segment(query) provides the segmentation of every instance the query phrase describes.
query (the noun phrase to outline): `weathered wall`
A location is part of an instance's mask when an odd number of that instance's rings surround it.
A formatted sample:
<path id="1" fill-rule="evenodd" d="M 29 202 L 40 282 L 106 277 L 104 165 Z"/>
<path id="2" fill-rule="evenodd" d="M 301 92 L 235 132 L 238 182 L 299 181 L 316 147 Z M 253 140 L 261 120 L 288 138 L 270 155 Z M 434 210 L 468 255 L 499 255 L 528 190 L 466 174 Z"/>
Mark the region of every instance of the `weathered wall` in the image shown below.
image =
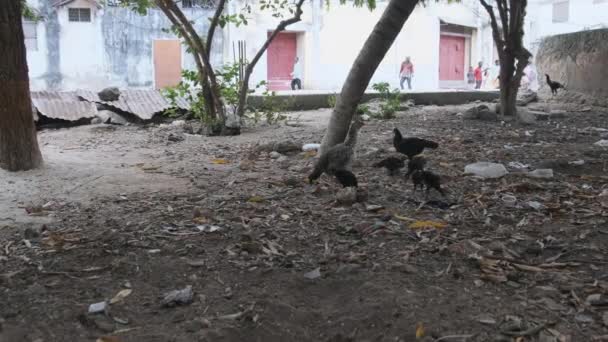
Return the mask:
<path id="1" fill-rule="evenodd" d="M 154 73 L 152 49 L 153 41 L 157 39 L 176 39 L 175 35 L 164 30 L 171 27 L 170 22 L 161 11 L 153 9 L 144 17 L 128 9 L 116 7 L 106 7 L 98 8 L 88 1 L 78 0 L 61 7 L 52 6 L 53 0 L 31 0 L 27 2 L 38 8 L 45 17 L 38 25 L 38 48 L 34 51 L 28 51 L 28 62 L 32 90 L 73 90 L 77 89 L 96 90 L 110 86 L 137 88 L 154 86 Z M 199 32 L 206 32 L 209 24 L 208 17 L 212 16 L 213 10 L 195 9 L 183 9 L 186 16 L 194 20 L 195 29 Z M 91 8 L 91 22 L 69 22 L 68 17 L 68 7 L 84 7 Z M 214 37 L 214 47 L 211 58 L 214 65 L 221 65 L 223 60 L 223 36 L 220 29 Z M 183 69 L 195 69 L 194 60 L 183 46 L 181 65 Z"/>
<path id="2" fill-rule="evenodd" d="M 536 62 L 542 87 L 548 88 L 544 75 L 549 74 L 551 78 L 566 85 L 568 90 L 582 93 L 600 98 L 608 97 L 608 29 L 601 29 L 554 36 L 546 38 L 541 42 L 536 58 Z"/>

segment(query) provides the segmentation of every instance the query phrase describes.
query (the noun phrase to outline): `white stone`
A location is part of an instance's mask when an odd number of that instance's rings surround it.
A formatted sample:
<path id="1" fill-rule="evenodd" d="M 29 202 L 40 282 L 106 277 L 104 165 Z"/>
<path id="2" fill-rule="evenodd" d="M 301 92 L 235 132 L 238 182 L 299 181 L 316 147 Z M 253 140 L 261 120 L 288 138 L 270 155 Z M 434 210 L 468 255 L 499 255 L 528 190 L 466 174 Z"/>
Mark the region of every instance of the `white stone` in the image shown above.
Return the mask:
<path id="1" fill-rule="evenodd" d="M 486 178 L 499 178 L 505 176 L 508 172 L 503 164 L 486 162 L 479 162 L 467 165 L 464 170 L 465 174 L 471 174 L 479 177 Z"/>

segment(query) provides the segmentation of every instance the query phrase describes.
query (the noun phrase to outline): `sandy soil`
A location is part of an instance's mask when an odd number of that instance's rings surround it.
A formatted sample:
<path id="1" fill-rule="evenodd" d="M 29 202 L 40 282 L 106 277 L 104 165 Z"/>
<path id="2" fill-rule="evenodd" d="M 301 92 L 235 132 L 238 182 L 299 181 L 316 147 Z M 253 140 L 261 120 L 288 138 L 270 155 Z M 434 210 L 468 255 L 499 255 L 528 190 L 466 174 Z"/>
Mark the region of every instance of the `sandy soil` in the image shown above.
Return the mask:
<path id="1" fill-rule="evenodd" d="M 565 117 L 526 126 L 511 123 L 464 121 L 457 114 L 468 106 L 416 107 L 392 120 L 368 122 L 362 129 L 355 172 L 368 200 L 347 207 L 335 203 L 340 188 L 333 179 L 324 176 L 317 187 L 303 182 L 315 159 L 297 150 L 274 159 L 254 146 L 274 141 L 319 142 L 330 111 L 294 113 L 289 125 L 254 127 L 237 137 L 210 138 L 184 133 L 184 126 L 146 127 L 89 126 L 41 132 L 39 137 L 46 163 L 42 170 L 0 175 L 0 341 L 508 341 L 602 341 L 608 333 L 608 197 L 599 196 L 607 191 L 608 150 L 592 145 L 606 135 L 608 115 L 598 110 L 566 113 Z M 392 127 L 400 127 L 406 135 L 426 137 L 440 142 L 440 149 L 425 152 L 433 170 L 441 175 L 449 192 L 447 200 L 431 193 L 429 205 L 402 176 L 391 177 L 370 165 L 391 153 Z M 481 180 L 461 174 L 465 165 L 476 161 L 519 162 L 534 168 L 552 167 L 556 175 L 549 179 L 531 179 L 509 166 L 510 174 L 498 180 Z M 162 301 L 165 293 L 192 285 L 193 297 L 182 305 L 166 307 Z M 109 301 L 104 313 L 88 313 L 90 304 Z M 441 225 L 437 228 L 412 228 L 410 224 L 425 220 Z M 506 203 L 509 196 L 517 198 L 514 204 Z M 451 203 L 450 209 L 432 204 Z M 584 159 L 582 166 L 568 163 Z"/>

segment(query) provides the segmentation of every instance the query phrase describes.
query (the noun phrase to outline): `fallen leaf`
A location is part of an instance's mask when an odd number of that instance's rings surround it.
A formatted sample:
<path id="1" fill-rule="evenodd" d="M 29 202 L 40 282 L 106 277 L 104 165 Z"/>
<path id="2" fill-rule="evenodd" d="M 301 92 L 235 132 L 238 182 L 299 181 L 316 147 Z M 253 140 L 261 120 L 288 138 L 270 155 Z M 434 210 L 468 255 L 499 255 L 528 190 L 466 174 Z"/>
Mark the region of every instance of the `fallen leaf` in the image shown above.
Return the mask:
<path id="1" fill-rule="evenodd" d="M 308 152 L 304 152 L 303 155 L 306 158 L 311 158 L 315 156 L 316 156 L 317 152 L 315 151 L 306 151 Z"/>
<path id="2" fill-rule="evenodd" d="M 224 159 L 213 159 L 212 162 L 214 164 L 220 165 L 224 164 L 228 164 L 228 160 Z"/>
<path id="3" fill-rule="evenodd" d="M 130 289 L 125 289 L 120 291 L 110 300 L 110 304 L 115 304 L 120 302 L 130 295 L 132 292 L 132 290 Z"/>
<path id="4" fill-rule="evenodd" d="M 253 196 L 247 200 L 249 201 L 247 202 L 255 203 L 259 203 L 264 201 L 264 198 L 260 196 Z"/>
<path id="5" fill-rule="evenodd" d="M 418 323 L 416 329 L 416 339 L 422 339 L 425 335 L 425 328 L 423 324 L 424 323 Z"/>
<path id="6" fill-rule="evenodd" d="M 193 220 L 193 222 L 200 224 L 204 224 L 209 223 L 209 219 L 205 217 L 195 217 Z"/>
<path id="7" fill-rule="evenodd" d="M 102 336 L 95 341 L 98 342 L 119 342 L 121 341 L 118 337 L 114 336 Z"/>
<path id="8" fill-rule="evenodd" d="M 448 225 L 447 224 L 439 222 L 433 221 L 416 221 L 409 225 L 409 228 L 414 229 L 418 229 L 431 228 L 440 229 L 444 228 Z"/>

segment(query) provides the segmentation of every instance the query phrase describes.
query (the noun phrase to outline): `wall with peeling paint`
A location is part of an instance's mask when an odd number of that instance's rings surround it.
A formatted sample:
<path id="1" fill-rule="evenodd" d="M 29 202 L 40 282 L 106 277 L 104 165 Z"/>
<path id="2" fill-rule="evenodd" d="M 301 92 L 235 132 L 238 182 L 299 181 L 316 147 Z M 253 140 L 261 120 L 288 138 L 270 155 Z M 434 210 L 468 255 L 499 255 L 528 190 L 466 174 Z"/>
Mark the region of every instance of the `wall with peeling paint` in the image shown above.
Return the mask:
<path id="1" fill-rule="evenodd" d="M 60 7 L 52 6 L 53 0 L 31 0 L 27 2 L 39 10 L 43 17 L 42 21 L 38 23 L 38 48 L 34 51 L 28 50 L 28 63 L 32 90 L 67 90 L 83 89 L 96 91 L 109 86 L 116 86 L 122 88 L 150 88 L 154 86 L 154 74 L 152 50 L 153 41 L 159 39 L 177 39 L 175 35 L 164 31 L 172 25 L 160 10 L 150 10 L 147 16 L 142 16 L 128 9 L 117 7 L 97 7 L 94 1 L 84 0 L 76 0 Z M 214 12 L 198 8 L 184 9 L 185 14 L 195 22 L 195 29 L 199 32 L 206 32 L 209 24 L 208 19 Z M 69 22 L 67 9 L 72 8 L 91 8 L 91 22 Z M 214 48 L 212 52 L 212 64 L 221 66 L 223 58 L 223 36 L 220 30 L 214 37 Z M 183 69 L 195 69 L 194 59 L 187 53 L 184 45 L 181 63 Z"/>

